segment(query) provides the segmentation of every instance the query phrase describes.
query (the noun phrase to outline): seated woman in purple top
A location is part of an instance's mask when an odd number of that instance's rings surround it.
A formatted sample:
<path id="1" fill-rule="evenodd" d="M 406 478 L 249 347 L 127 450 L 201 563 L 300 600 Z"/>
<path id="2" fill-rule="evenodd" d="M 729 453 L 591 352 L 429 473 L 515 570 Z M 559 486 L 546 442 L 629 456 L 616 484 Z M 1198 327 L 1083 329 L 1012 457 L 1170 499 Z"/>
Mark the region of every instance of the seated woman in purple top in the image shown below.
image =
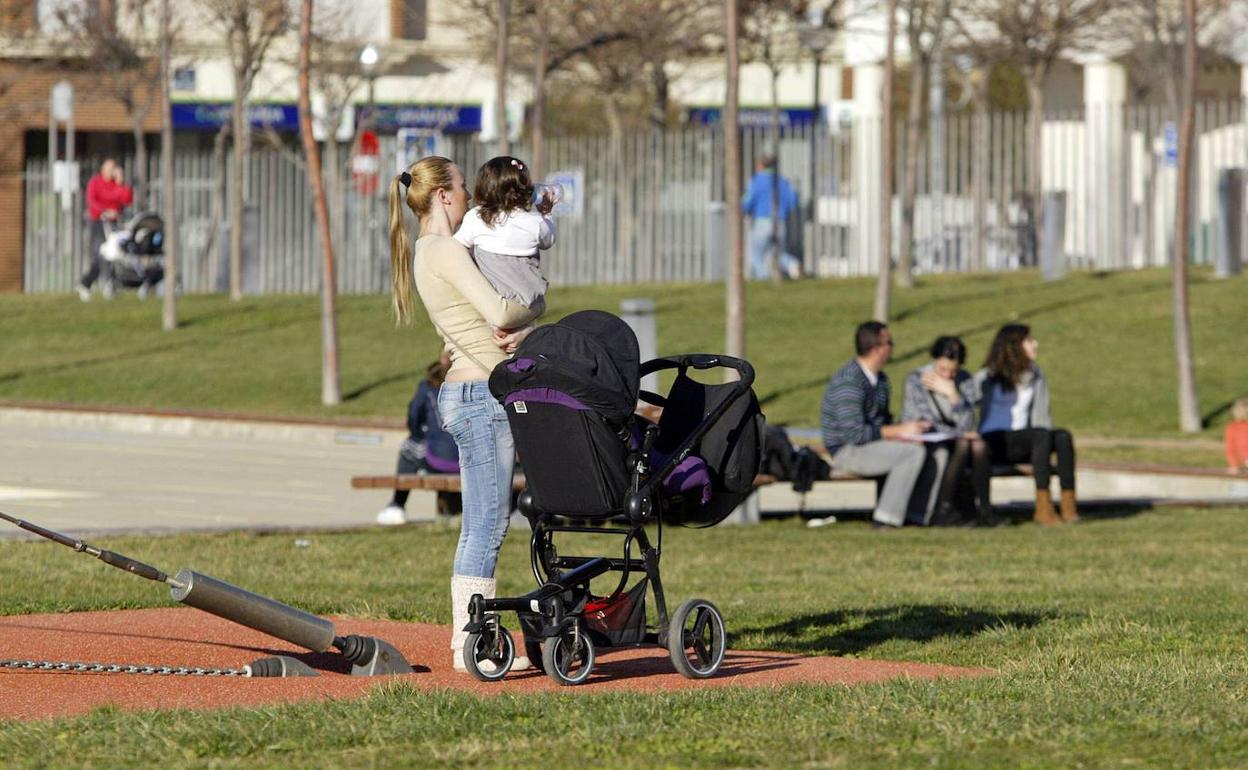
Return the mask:
<path id="1" fill-rule="evenodd" d="M 426 379 L 421 381 L 408 408 L 407 426 L 410 434 L 401 445 L 395 474 L 432 473 L 459 474 L 458 448 L 452 436 L 441 428 L 437 407 L 437 396 L 450 364 L 450 356 L 444 352 L 441 357 L 426 367 Z M 406 523 L 405 506 L 410 491 L 396 489 L 392 500 L 377 516 L 377 524 L 397 525 Z"/>
<path id="2" fill-rule="evenodd" d="M 1067 430 L 1053 428 L 1048 383 L 1036 362 L 1039 344 L 1028 326 L 1021 324 L 1007 324 L 999 330 L 992 344 L 983 369 L 974 376 L 981 410 L 979 429 L 995 463 L 1030 463 L 1033 467 L 1036 490 L 1035 521 L 1045 526 L 1078 521 L 1075 493 L 1075 450 L 1072 436 Z M 1055 453 L 1061 490 L 1060 517 L 1054 508 L 1050 492 L 1051 458 Z"/>

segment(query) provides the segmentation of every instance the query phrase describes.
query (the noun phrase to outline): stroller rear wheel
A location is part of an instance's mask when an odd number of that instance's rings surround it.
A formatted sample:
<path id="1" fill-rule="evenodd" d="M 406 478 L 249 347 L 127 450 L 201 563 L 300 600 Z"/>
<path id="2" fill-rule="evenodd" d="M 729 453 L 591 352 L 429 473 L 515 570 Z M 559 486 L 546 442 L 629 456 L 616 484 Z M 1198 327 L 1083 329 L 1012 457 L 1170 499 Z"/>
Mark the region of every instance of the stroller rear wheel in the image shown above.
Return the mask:
<path id="1" fill-rule="evenodd" d="M 593 643 L 587 634 L 561 633 L 546 640 L 542 646 L 542 662 L 544 670 L 550 678 L 561 685 L 574 685 L 582 683 L 590 676 L 595 662 L 595 652 Z"/>
<path id="2" fill-rule="evenodd" d="M 690 599 L 681 604 L 671 616 L 668 637 L 669 654 L 676 670 L 685 677 L 696 679 L 711 677 L 719 670 L 726 652 L 726 635 L 722 615 L 711 602 L 701 599 Z"/>
<path id="3" fill-rule="evenodd" d="M 484 630 L 470 633 L 466 639 L 463 649 L 463 660 L 466 670 L 479 680 L 488 682 L 501 680 L 510 670 L 515 660 L 515 647 L 510 633 L 500 625 L 495 629 L 488 628 Z"/>

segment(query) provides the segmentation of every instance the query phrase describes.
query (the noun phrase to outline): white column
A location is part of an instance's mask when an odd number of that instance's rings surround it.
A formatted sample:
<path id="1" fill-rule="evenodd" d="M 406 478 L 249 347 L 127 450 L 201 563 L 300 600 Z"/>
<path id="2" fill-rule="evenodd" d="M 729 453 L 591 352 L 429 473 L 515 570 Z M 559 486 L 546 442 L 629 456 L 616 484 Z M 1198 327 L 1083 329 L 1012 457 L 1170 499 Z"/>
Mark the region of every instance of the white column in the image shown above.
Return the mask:
<path id="1" fill-rule="evenodd" d="M 1099 268 L 1119 268 L 1129 265 L 1127 223 L 1127 197 L 1129 168 L 1126 145 L 1125 116 L 1127 77 L 1125 67 L 1105 58 L 1084 63 L 1085 126 L 1088 154 L 1088 199 L 1084 208 L 1089 226 L 1091 255 Z"/>
<path id="2" fill-rule="evenodd" d="M 880 239 L 881 163 L 882 91 L 885 70 L 882 63 L 873 62 L 853 65 L 854 136 L 853 141 L 853 189 L 856 215 L 856 273 L 864 275 L 877 274 L 879 267 Z"/>

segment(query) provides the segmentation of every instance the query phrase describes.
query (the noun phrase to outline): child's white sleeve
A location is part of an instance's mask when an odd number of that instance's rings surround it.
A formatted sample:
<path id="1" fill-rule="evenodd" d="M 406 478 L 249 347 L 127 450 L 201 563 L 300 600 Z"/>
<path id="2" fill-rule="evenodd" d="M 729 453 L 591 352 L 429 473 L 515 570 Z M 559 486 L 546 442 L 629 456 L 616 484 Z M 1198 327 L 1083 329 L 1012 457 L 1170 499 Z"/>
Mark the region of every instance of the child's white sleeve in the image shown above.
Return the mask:
<path id="1" fill-rule="evenodd" d="M 467 212 L 464 217 L 459 228 L 452 237 L 467 248 L 471 249 L 476 238 L 480 235 L 482 222 L 479 213 L 478 208 L 475 207 Z"/>
<path id="2" fill-rule="evenodd" d="M 552 218 L 548 216 L 542 216 L 539 226 L 538 245 L 539 249 L 546 250 L 552 248 L 556 240 L 556 229 Z"/>

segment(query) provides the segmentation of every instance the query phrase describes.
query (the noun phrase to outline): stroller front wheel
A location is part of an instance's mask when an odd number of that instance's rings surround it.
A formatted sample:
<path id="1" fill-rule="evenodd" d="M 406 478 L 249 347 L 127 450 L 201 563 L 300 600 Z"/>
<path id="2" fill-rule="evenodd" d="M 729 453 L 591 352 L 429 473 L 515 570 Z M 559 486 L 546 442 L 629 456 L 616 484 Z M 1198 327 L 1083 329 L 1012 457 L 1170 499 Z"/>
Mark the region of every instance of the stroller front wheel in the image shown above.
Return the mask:
<path id="1" fill-rule="evenodd" d="M 478 680 L 489 682 L 501 680 L 510 670 L 515 660 L 515 649 L 513 640 L 510 634 L 505 628 L 498 626 L 496 631 L 489 629 L 470 633 L 466 639 L 463 649 L 463 660 L 466 670 Z"/>
<path id="2" fill-rule="evenodd" d="M 676 671 L 688 678 L 698 679 L 711 677 L 718 671 L 724 659 L 727 647 L 724 623 L 719 610 L 709 601 L 701 599 L 690 599 L 681 604 L 671 616 L 668 634 L 668 651 Z"/>
<path id="3" fill-rule="evenodd" d="M 574 685 L 582 683 L 590 676 L 595 662 L 595 650 L 591 638 L 585 633 L 577 635 L 561 633 L 546 640 L 542 646 L 542 660 L 544 672 L 559 685 Z"/>

